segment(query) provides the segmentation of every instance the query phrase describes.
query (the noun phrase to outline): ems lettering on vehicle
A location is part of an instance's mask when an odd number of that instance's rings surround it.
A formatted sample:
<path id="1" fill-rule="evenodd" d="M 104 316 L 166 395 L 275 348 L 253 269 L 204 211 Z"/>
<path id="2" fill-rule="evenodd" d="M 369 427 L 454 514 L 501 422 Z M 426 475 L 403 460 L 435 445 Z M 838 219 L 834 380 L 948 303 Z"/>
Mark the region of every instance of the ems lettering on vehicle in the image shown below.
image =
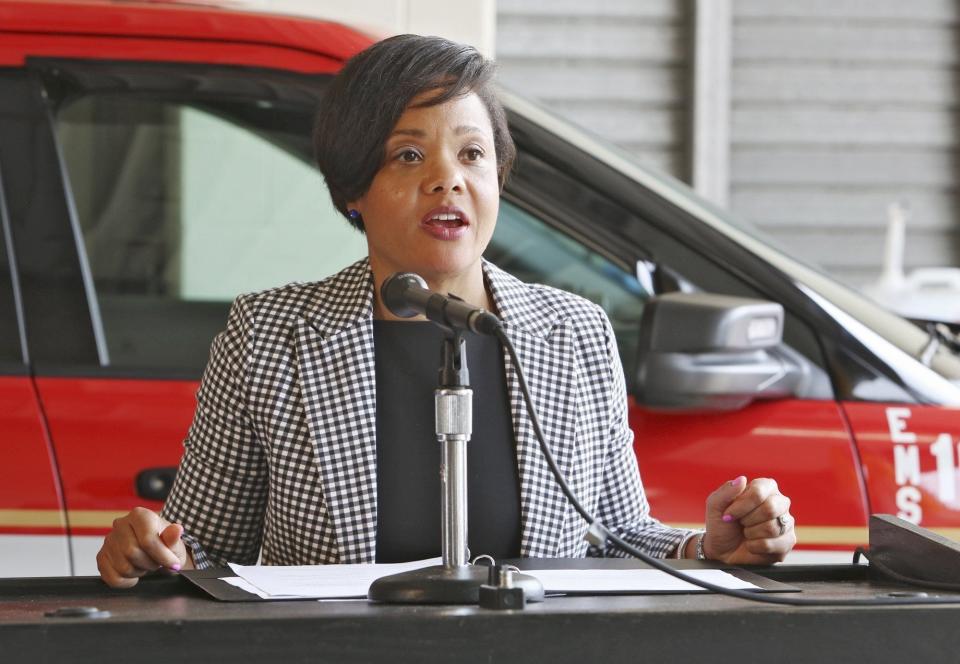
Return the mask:
<path id="1" fill-rule="evenodd" d="M 892 407 L 885 410 L 893 449 L 896 496 L 897 516 L 918 525 L 923 521 L 922 493 L 920 489 L 923 485 L 936 494 L 941 503 L 949 504 L 955 502 L 957 490 L 957 456 L 952 435 L 946 431 L 930 437 L 933 441 L 922 445 L 919 436 L 910 429 L 911 408 Z M 927 453 L 935 459 L 935 472 L 924 477 L 921 468 L 922 458 Z"/>

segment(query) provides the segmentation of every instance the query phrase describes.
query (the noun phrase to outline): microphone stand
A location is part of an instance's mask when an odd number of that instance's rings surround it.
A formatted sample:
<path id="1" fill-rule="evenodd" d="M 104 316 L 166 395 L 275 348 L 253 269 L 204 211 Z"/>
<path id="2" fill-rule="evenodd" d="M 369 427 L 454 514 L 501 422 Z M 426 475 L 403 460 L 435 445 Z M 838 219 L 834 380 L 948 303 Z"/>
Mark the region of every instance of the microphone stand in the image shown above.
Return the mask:
<path id="1" fill-rule="evenodd" d="M 470 387 L 464 336 L 461 331 L 447 329 L 442 348 L 442 363 L 439 375 L 439 385 L 435 392 L 435 421 L 437 438 L 442 445 L 441 480 L 442 564 L 383 577 L 371 584 L 367 597 L 372 601 L 395 603 L 478 604 L 479 588 L 488 581 L 489 570 L 487 566 L 469 564 L 467 509 L 467 444 L 472 434 L 472 391 Z M 543 598 L 543 588 L 539 581 L 526 575 L 514 575 L 514 584 L 523 588 L 532 602 Z"/>

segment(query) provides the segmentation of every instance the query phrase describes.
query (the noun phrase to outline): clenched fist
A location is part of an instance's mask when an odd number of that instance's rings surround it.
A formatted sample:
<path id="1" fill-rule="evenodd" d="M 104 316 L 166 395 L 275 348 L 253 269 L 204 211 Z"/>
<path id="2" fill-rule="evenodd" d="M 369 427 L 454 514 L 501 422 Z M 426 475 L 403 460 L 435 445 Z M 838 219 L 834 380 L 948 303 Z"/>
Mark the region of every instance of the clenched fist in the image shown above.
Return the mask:
<path id="1" fill-rule="evenodd" d="M 184 529 L 178 524 L 171 524 L 147 508 L 137 507 L 128 514 L 115 520 L 96 558 L 101 577 L 107 585 L 117 588 L 126 588 L 134 586 L 142 576 L 162 568 L 174 571 L 193 568 L 193 563 L 181 538 Z"/>

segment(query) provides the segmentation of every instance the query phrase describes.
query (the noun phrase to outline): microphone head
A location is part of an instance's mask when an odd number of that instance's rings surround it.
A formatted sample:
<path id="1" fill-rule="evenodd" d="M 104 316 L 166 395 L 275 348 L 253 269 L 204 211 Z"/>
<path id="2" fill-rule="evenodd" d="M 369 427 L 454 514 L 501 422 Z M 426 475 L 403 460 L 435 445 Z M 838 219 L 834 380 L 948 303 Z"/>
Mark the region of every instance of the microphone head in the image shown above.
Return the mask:
<path id="1" fill-rule="evenodd" d="M 393 315 L 403 318 L 411 318 L 423 312 L 412 307 L 406 296 L 407 290 L 411 287 L 418 287 L 427 291 L 427 284 L 423 278 L 414 273 L 395 273 L 386 279 L 381 286 L 381 300 L 386 307 Z"/>

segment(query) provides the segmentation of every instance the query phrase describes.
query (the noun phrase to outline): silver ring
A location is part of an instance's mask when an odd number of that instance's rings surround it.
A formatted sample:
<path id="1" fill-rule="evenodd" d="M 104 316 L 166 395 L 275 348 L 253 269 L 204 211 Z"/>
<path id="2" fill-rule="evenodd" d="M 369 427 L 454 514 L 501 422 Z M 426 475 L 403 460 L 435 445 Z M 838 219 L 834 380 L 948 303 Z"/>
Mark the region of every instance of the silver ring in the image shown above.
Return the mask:
<path id="1" fill-rule="evenodd" d="M 784 535 L 790 525 L 790 518 L 786 514 L 782 514 L 776 518 L 776 521 L 779 526 L 779 536 Z"/>

